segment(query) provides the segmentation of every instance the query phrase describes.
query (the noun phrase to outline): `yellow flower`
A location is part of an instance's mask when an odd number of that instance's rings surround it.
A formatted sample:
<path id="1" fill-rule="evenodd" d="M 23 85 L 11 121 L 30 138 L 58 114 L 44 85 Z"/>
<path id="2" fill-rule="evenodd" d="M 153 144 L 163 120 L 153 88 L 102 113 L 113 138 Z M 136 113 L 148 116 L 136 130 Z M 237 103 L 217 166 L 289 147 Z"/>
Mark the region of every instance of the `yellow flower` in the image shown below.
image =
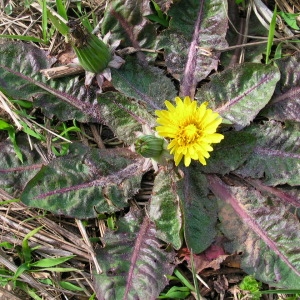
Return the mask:
<path id="1" fill-rule="evenodd" d="M 187 96 L 183 101 L 178 97 L 175 98 L 176 106 L 173 106 L 169 101 L 165 101 L 165 104 L 168 110 L 163 110 L 155 112 L 158 117 L 157 121 L 160 126 L 156 127 L 156 130 L 161 137 L 169 138 L 171 141 L 167 148 L 170 149 L 170 153 L 174 155 L 174 160 L 177 167 L 184 156 L 184 166 L 189 166 L 192 159 L 197 160 L 204 165 L 206 165 L 206 161 L 205 159 L 210 157 L 209 152 L 214 150 L 211 146 L 212 143 L 219 143 L 224 137 L 222 134 L 216 133 L 216 129 L 221 124 L 222 120 L 218 113 L 214 112 L 210 109 L 207 109 L 207 102 L 203 103 L 199 106 L 197 106 L 197 102 L 193 100 L 193 101 Z"/>

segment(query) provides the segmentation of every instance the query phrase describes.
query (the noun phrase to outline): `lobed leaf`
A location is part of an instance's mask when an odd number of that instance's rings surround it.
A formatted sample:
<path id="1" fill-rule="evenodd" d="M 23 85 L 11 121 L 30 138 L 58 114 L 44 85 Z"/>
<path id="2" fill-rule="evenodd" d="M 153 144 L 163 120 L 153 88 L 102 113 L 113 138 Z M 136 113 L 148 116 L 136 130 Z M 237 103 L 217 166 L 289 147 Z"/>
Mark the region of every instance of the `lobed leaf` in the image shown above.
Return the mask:
<path id="1" fill-rule="evenodd" d="M 151 13 L 150 3 L 146 0 L 135 1 L 127 0 L 114 0 L 109 3 L 105 11 L 101 29 L 103 35 L 110 33 L 112 37 L 112 40 L 122 40 L 122 47 L 133 47 L 136 49 L 142 48 L 153 49 L 156 41 L 156 30 L 154 24 L 148 21 L 144 16 Z M 142 52 L 137 55 L 143 59 Z M 149 53 L 149 56 L 157 56 Z"/>
<path id="2" fill-rule="evenodd" d="M 286 205 L 291 205 L 295 207 L 296 208 L 300 208 L 300 190 L 296 187 L 292 187 L 287 185 L 274 187 L 271 187 L 264 184 L 259 180 L 252 179 L 247 177 L 246 182 L 250 184 L 262 193 L 262 194 L 267 193 L 273 195 L 278 198 L 280 198 L 282 202 Z"/>
<path id="3" fill-rule="evenodd" d="M 105 247 L 97 251 L 97 259 L 104 273 L 94 275 L 95 280 L 94 282 L 97 298 L 102 300 L 135 299 L 156 299 L 163 288 L 167 285 L 168 281 L 166 275 L 172 274 L 175 266 L 173 263 L 175 256 L 172 250 L 168 252 L 162 247 L 162 243 L 156 236 L 156 231 L 153 225 L 147 217 L 143 217 L 141 211 L 137 210 L 131 210 L 124 218 L 120 218 L 117 224 L 118 230 L 113 232 L 107 232 L 103 239 Z"/>
<path id="4" fill-rule="evenodd" d="M 299 124 L 289 124 L 284 125 L 278 122 L 270 121 L 260 125 L 253 125 L 246 129 L 245 131 L 255 136 L 257 141 L 253 151 L 244 165 L 235 172 L 245 177 L 260 178 L 264 178 L 264 182 L 268 185 L 276 185 L 280 184 L 299 185 L 300 179 L 300 137 Z"/>
<path id="5" fill-rule="evenodd" d="M 199 169 L 206 173 L 215 173 L 224 175 L 236 169 L 244 163 L 251 153 L 254 147 L 256 140 L 254 136 L 248 133 L 242 132 L 237 132 L 234 131 L 230 132 L 221 133 L 224 135 L 224 139 L 218 144 L 214 145 L 214 149 L 211 153 L 211 157 L 207 161 L 207 166 L 199 166 Z"/>
<path id="6" fill-rule="evenodd" d="M 16 43 L 10 43 L 0 44 L 0 88 L 4 93 L 12 98 L 32 101 L 36 107 L 41 107 L 46 116 L 52 118 L 54 114 L 62 121 L 73 119 L 84 122 L 91 121 L 100 121 L 100 117 L 97 106 L 93 103 L 96 97 L 95 89 L 86 89 L 83 80 L 79 80 L 79 76 L 71 78 L 70 77 L 47 81 L 39 72 L 42 69 L 49 68 L 53 61 L 48 58 L 46 52 L 39 49 L 31 45 L 20 42 Z"/>
<path id="7" fill-rule="evenodd" d="M 161 109 L 165 100 L 174 98 L 176 94 L 175 86 L 169 78 L 165 76 L 164 71 L 156 67 L 140 64 L 135 60 L 128 58 L 125 64 L 118 70 L 112 68 L 112 82 L 115 88 L 121 92 L 126 96 L 144 102 L 152 109 Z"/>
<path id="8" fill-rule="evenodd" d="M 245 63 L 240 65 L 229 68 L 222 72 L 211 76 L 211 82 L 199 89 L 196 95 L 201 102 L 208 101 L 220 115 L 234 124 L 237 129 L 241 129 L 249 124 L 264 106 L 268 103 L 272 96 L 277 82 L 280 76 L 278 69 L 271 65 L 266 65 L 251 63 Z"/>
<path id="9" fill-rule="evenodd" d="M 281 76 L 280 80 L 277 84 L 274 94 L 270 102 L 262 112 L 262 116 L 263 115 L 271 119 L 282 121 L 293 121 L 300 122 L 300 89 L 299 85 L 300 75 L 300 56 L 298 52 L 293 55 L 282 59 L 276 60 L 276 64 L 281 72 Z"/>
<path id="10" fill-rule="evenodd" d="M 171 17 L 169 28 L 159 36 L 158 48 L 164 48 L 164 54 L 166 63 L 168 70 L 175 78 L 180 80 L 181 86 L 181 95 L 185 96 L 189 95 L 193 98 L 195 91 L 198 82 L 207 77 L 212 70 L 217 70 L 219 58 L 219 54 L 214 54 L 209 51 L 226 47 L 225 35 L 227 30 L 227 3 L 220 0 L 207 1 L 209 0 L 180 0 L 173 4 L 167 14 Z"/>
<path id="11" fill-rule="evenodd" d="M 157 175 L 154 181 L 154 185 L 150 202 L 149 207 L 149 217 L 155 224 L 157 232 L 157 237 L 161 239 L 167 243 L 171 243 L 175 249 L 179 249 L 182 244 L 182 236 L 181 229 L 182 225 L 181 212 L 179 200 L 176 189 L 178 177 L 174 172 L 170 172 L 170 170 L 162 169 Z"/>
<path id="12" fill-rule="evenodd" d="M 153 127 L 155 123 L 154 118 L 147 111 L 144 107 L 135 101 L 126 97 L 119 93 L 115 92 L 108 92 L 98 96 L 99 110 L 104 121 L 104 123 L 108 125 L 119 139 L 122 140 L 128 144 L 132 144 L 137 138 L 136 133 L 139 132 L 143 132 L 142 125 L 148 125 L 148 127 Z"/>
<path id="13" fill-rule="evenodd" d="M 207 181 L 205 177 L 197 167 L 199 166 L 195 164 L 192 167 L 184 168 L 184 177 L 182 181 L 178 183 L 177 192 L 181 202 L 182 216 L 184 224 L 184 233 L 186 245 L 190 249 L 196 254 L 201 252 L 210 246 L 214 239 L 216 234 L 215 224 L 217 220 L 216 209 L 216 203 L 207 197 L 208 193 Z"/>
<path id="14" fill-rule="evenodd" d="M 264 195 L 258 191 L 240 184 L 239 186 L 231 186 L 227 185 L 214 175 L 208 175 L 209 186 L 213 193 L 221 200 L 219 204 L 220 208 L 219 217 L 221 221 L 221 228 L 230 241 L 227 246 L 227 250 L 231 252 L 243 252 L 242 267 L 247 273 L 254 275 L 259 280 L 277 288 L 299 288 L 300 266 L 300 225 L 296 216 L 289 211 L 289 206 L 282 202 L 281 199 L 270 194 Z"/>
<path id="15" fill-rule="evenodd" d="M 131 197 L 139 190 L 142 173 L 142 164 L 132 152 L 126 149 L 117 149 L 113 151 L 106 149 L 90 149 L 82 147 L 76 149 L 76 145 L 72 144 L 75 152 L 53 160 L 47 166 L 43 166 L 39 172 L 28 182 L 21 197 L 21 201 L 29 206 L 41 208 L 52 212 L 56 214 L 62 214 L 77 218 L 87 218 L 96 217 L 98 213 L 110 213 L 121 210 L 128 205 L 127 201 Z"/>

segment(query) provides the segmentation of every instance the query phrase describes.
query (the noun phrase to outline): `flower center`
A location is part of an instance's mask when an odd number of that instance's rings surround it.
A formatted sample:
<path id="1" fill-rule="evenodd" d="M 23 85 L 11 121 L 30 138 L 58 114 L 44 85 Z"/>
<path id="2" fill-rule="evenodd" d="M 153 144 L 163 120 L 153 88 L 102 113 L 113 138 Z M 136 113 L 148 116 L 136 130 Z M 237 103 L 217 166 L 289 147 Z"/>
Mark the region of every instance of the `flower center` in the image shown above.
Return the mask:
<path id="1" fill-rule="evenodd" d="M 186 145 L 194 142 L 198 135 L 198 129 L 194 124 L 190 124 L 181 129 L 181 133 L 180 135 L 182 144 L 184 144 Z"/>

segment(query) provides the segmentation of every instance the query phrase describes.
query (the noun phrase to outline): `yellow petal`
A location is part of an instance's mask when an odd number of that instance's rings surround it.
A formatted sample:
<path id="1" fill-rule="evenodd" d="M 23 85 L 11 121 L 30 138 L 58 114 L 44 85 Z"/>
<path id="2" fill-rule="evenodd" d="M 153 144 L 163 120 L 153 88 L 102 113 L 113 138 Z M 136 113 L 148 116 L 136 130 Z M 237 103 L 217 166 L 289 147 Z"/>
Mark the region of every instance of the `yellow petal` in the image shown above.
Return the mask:
<path id="1" fill-rule="evenodd" d="M 214 133 L 215 134 L 210 134 L 204 137 L 203 136 L 203 141 L 207 143 L 219 143 L 223 138 L 224 140 L 224 136 L 222 134 Z"/>
<path id="2" fill-rule="evenodd" d="M 199 158 L 199 162 L 203 165 L 206 165 L 206 161 L 204 157 L 200 156 Z"/>
<path id="3" fill-rule="evenodd" d="M 182 159 L 183 155 L 181 154 L 175 153 L 174 158 L 175 164 L 177 167 Z"/>
<path id="4" fill-rule="evenodd" d="M 191 157 L 187 155 L 185 155 L 184 159 L 184 163 L 187 168 L 190 164 L 191 162 Z"/>
<path id="5" fill-rule="evenodd" d="M 167 101 L 164 102 L 169 111 L 171 112 L 175 110 L 175 108 L 171 102 Z"/>

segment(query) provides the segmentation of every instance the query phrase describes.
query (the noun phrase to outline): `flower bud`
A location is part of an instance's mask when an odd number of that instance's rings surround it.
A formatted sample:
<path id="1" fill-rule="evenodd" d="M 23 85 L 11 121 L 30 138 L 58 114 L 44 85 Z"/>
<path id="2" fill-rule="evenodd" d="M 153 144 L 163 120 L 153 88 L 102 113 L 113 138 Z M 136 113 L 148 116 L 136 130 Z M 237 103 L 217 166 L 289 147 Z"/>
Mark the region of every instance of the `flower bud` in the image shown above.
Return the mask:
<path id="1" fill-rule="evenodd" d="M 138 138 L 135 143 L 135 151 L 144 157 L 149 158 L 157 158 L 161 155 L 164 150 L 164 140 L 153 135 L 146 135 Z"/>
<path id="2" fill-rule="evenodd" d="M 71 36 L 73 39 L 71 43 L 81 65 L 85 70 L 96 74 L 101 72 L 108 67 L 108 65 L 112 58 L 112 55 L 108 46 L 101 40 L 96 36 L 90 33 L 82 31 L 80 36 L 78 36 L 80 32 L 79 33 L 73 30 L 71 33 Z"/>

